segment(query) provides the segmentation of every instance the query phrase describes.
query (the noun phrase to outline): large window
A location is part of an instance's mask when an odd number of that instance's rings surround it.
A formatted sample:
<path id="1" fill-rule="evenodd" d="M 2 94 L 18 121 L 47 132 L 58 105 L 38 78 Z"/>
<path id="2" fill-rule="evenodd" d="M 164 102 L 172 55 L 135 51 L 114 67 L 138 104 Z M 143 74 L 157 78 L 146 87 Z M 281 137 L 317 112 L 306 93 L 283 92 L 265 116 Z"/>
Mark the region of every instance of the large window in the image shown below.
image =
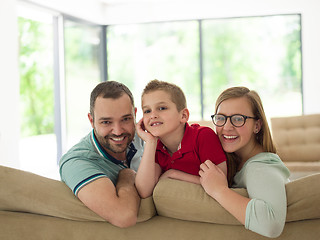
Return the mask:
<path id="1" fill-rule="evenodd" d="M 300 26 L 300 15 L 285 15 L 279 16 L 241 18 L 214 20 L 203 21 L 203 40 L 204 74 L 203 82 L 204 90 L 204 118 L 208 118 L 213 113 L 214 109 L 215 100 L 224 89 L 230 86 L 246 86 L 257 91 L 262 99 L 268 117 L 277 116 L 300 115 L 302 112 L 301 55 Z"/>
<path id="2" fill-rule="evenodd" d="M 123 82 L 132 89 L 136 99 L 140 100 L 141 91 L 147 82 L 155 78 L 178 84 L 185 92 L 191 114 L 190 119 L 195 120 L 203 119 L 208 120 L 213 113 L 215 101 L 221 91 L 231 86 L 246 86 L 259 92 L 264 103 L 268 117 L 276 116 L 297 115 L 302 113 L 301 45 L 300 32 L 300 15 L 280 15 L 276 16 L 238 18 L 192 21 L 170 22 L 163 23 L 109 26 L 107 33 L 108 71 L 110 79 Z M 141 108 L 138 100 L 137 102 L 137 108 Z"/>
<path id="3" fill-rule="evenodd" d="M 65 62 L 65 78 L 66 130 L 66 151 L 70 148 L 89 132 L 91 128 L 87 115 L 89 112 L 89 106 L 90 94 L 93 88 L 101 81 L 100 68 L 100 55 L 103 54 L 100 50 L 100 46 L 101 26 L 93 25 L 72 20 L 66 19 L 64 23 Z"/>
<path id="4" fill-rule="evenodd" d="M 68 17 L 59 22 L 52 14 L 42 11 L 25 9 L 19 19 L 20 69 L 21 123 L 20 158 L 21 168 L 47 177 L 58 178 L 57 159 L 91 130 L 88 119 L 90 91 L 108 74 L 108 79 L 125 83 L 133 92 L 138 110 L 138 119 L 142 116 L 140 104 L 141 92 L 149 80 L 157 79 L 175 83 L 184 90 L 191 115 L 190 120 L 209 119 L 214 110 L 214 103 L 219 93 L 227 87 L 241 85 L 257 90 L 262 98 L 268 117 L 277 116 L 298 115 L 302 113 L 301 44 L 300 15 L 291 15 L 169 22 L 108 26 L 95 25 Z M 65 49 L 58 52 L 57 47 Z"/>
<path id="5" fill-rule="evenodd" d="M 108 66 L 109 79 L 119 81 L 125 83 L 133 92 L 138 110 L 138 117 L 141 116 L 140 100 L 142 91 L 147 82 L 154 79 L 162 80 L 172 82 L 180 86 L 184 91 L 188 100 L 188 105 L 193 117 L 200 118 L 200 100 L 199 55 L 198 21 L 189 21 L 187 22 L 179 22 L 156 24 L 144 24 L 116 26 L 108 26 L 107 40 Z"/>
<path id="6" fill-rule="evenodd" d="M 21 168 L 25 170 L 34 172 L 48 177 L 57 178 L 58 174 L 57 167 L 57 146 L 56 137 L 54 129 L 55 125 L 54 120 L 54 85 L 53 62 L 53 35 L 52 15 L 34 10 L 25 8 L 22 15 L 18 18 L 19 30 L 19 53 L 20 75 L 20 123 L 20 147 L 19 152 Z"/>

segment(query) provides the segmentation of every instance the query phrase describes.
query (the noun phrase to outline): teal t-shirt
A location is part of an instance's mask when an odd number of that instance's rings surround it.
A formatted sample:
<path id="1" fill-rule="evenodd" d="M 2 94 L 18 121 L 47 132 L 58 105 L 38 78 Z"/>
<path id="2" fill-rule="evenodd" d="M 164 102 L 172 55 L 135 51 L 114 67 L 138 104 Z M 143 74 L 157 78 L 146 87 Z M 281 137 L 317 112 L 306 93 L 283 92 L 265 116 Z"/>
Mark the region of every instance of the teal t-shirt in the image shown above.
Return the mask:
<path id="1" fill-rule="evenodd" d="M 267 237 L 275 237 L 281 234 L 285 223 L 287 208 L 287 203 L 285 185 L 289 180 L 290 172 L 281 160 L 278 155 L 271 153 L 263 152 L 249 159 L 238 173 L 234 176 L 234 183 L 233 187 L 240 188 L 246 188 L 250 199 L 251 199 L 246 208 L 245 227 L 248 229 Z"/>
<path id="2" fill-rule="evenodd" d="M 78 191 L 87 184 L 101 177 L 108 177 L 115 185 L 120 170 L 127 167 L 106 153 L 97 141 L 92 131 L 77 144 L 70 149 L 65 155 L 63 155 L 59 163 L 61 180 L 77 195 Z M 127 150 L 127 159 L 130 163 L 130 167 L 136 171 L 139 166 L 143 151 L 143 141 L 136 135 L 133 142 L 130 145 Z"/>

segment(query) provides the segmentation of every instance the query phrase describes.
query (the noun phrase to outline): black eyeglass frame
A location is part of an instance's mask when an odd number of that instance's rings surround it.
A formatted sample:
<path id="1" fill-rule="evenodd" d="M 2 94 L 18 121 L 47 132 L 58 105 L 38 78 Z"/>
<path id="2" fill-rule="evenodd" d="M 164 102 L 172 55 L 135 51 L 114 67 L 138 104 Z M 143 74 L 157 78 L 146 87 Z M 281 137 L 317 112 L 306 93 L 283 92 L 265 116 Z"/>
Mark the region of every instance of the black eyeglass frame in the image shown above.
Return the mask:
<path id="1" fill-rule="evenodd" d="M 260 118 L 256 117 L 252 117 L 240 114 L 235 114 L 228 116 L 227 116 L 223 114 L 213 114 L 215 115 L 211 115 L 211 118 L 214 125 L 218 127 L 221 127 L 225 125 L 229 117 L 230 119 L 231 124 L 235 127 L 241 127 L 245 125 L 247 119 L 253 119 L 257 120 Z M 243 124 L 239 126 L 237 126 L 233 123 L 232 118 L 233 117 L 235 116 L 240 116 L 244 118 Z M 225 120 L 223 124 L 221 125 L 217 125 L 214 120 L 214 117 L 218 115 L 220 115 L 225 117 Z"/>

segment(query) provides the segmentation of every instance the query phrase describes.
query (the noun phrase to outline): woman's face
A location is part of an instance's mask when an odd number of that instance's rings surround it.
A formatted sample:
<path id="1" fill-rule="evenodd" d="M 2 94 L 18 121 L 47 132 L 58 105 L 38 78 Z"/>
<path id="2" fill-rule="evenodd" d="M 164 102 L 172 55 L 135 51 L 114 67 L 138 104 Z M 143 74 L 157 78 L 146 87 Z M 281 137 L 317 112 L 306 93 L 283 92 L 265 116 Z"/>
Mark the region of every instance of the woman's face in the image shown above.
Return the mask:
<path id="1" fill-rule="evenodd" d="M 257 143 L 255 139 L 255 135 L 260 129 L 260 121 L 258 120 L 248 118 L 243 126 L 239 127 L 236 127 L 232 125 L 229 117 L 224 126 L 220 127 L 216 127 L 216 131 L 225 152 L 231 153 L 235 152 L 239 157 L 244 158 L 249 155 L 253 150 Z M 226 116 L 230 116 L 235 114 L 239 114 L 251 117 L 255 117 L 253 114 L 251 105 L 246 97 L 242 97 L 238 98 L 233 98 L 223 101 L 220 105 L 217 110 L 217 114 L 222 114 Z"/>

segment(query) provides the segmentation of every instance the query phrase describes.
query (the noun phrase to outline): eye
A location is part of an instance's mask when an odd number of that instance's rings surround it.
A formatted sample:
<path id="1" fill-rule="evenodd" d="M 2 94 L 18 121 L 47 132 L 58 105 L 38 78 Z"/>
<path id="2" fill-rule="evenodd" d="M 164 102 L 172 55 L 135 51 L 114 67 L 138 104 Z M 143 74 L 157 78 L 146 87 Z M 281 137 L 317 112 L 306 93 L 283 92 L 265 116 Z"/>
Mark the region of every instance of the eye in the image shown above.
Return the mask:
<path id="1" fill-rule="evenodd" d="M 159 109 L 160 111 L 165 110 L 168 108 L 166 107 L 159 107 Z"/>
<path id="2" fill-rule="evenodd" d="M 222 115 L 216 115 L 215 117 L 216 121 L 221 121 L 221 122 L 225 121 L 225 117 Z"/>
<path id="3" fill-rule="evenodd" d="M 131 117 L 126 117 L 121 120 L 125 122 L 128 121 L 129 121 L 133 118 Z"/>
<path id="4" fill-rule="evenodd" d="M 232 118 L 233 121 L 235 122 L 239 122 L 239 123 L 244 121 L 244 120 L 243 116 L 239 115 L 234 115 Z"/>
<path id="5" fill-rule="evenodd" d="M 145 114 L 147 114 L 151 112 L 149 109 L 147 109 L 142 112 Z"/>
<path id="6" fill-rule="evenodd" d="M 108 125 L 112 123 L 111 121 L 102 121 L 101 124 L 106 125 Z"/>

